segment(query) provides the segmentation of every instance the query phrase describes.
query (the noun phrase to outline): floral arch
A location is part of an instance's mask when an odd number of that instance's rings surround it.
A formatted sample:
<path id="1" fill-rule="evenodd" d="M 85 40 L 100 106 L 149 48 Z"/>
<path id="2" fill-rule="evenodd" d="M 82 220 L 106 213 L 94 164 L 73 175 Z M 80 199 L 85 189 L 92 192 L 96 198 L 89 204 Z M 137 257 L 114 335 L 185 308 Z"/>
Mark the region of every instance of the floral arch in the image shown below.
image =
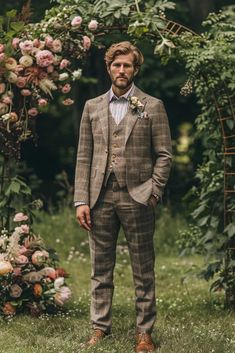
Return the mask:
<path id="1" fill-rule="evenodd" d="M 198 134 L 205 140 L 205 155 L 203 165 L 196 171 L 201 185 L 194 195 L 199 200 L 193 215 L 203 233 L 198 240 L 203 253 L 211 258 L 203 275 L 207 280 L 217 274 L 216 280 L 212 285 L 213 290 L 225 289 L 227 305 L 235 306 L 235 231 L 234 220 L 235 208 L 234 204 L 235 186 L 235 103 L 233 92 L 235 85 L 232 78 L 233 61 L 230 45 L 235 36 L 235 26 L 229 22 L 230 13 L 211 14 L 205 23 L 208 29 L 204 34 L 200 35 L 185 27 L 166 18 L 165 12 L 174 8 L 174 3 L 167 1 L 118 0 L 111 2 L 107 0 L 96 0 L 88 3 L 84 0 L 54 0 L 55 6 L 46 12 L 45 17 L 40 23 L 27 24 L 30 0 L 25 6 L 19 17 L 14 10 L 7 13 L 8 28 L 0 30 L 0 144 L 2 157 L 0 193 L 2 197 L 0 204 L 2 228 L 10 228 L 10 213 L 15 212 L 12 201 L 15 195 L 21 193 L 27 195 L 30 191 L 22 180 L 11 174 L 11 162 L 20 158 L 20 143 L 33 136 L 33 127 L 36 117 L 57 91 L 64 105 L 69 105 L 74 102 L 68 97 L 72 83 L 83 75 L 78 63 L 85 59 L 91 45 L 100 46 L 103 38 L 117 30 L 127 33 L 132 40 L 147 38 L 155 47 L 154 54 L 160 54 L 166 62 L 169 58 L 183 61 L 189 78 L 182 90 L 183 94 L 188 94 L 193 89 L 201 107 L 201 112 L 196 122 Z M 224 57 L 228 59 L 225 67 Z"/>

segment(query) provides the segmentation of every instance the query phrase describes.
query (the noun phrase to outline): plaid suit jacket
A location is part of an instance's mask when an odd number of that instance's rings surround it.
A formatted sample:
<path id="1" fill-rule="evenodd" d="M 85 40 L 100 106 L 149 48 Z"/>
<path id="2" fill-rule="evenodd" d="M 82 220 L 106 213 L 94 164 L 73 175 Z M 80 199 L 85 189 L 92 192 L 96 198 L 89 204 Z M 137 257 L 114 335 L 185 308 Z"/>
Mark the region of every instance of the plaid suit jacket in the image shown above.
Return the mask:
<path id="1" fill-rule="evenodd" d="M 132 110 L 129 106 L 125 133 L 126 182 L 128 191 L 133 199 L 138 202 L 147 205 L 149 199 L 152 194 L 156 194 L 161 197 L 169 175 L 172 157 L 171 140 L 168 119 L 162 101 L 146 94 L 136 87 L 133 96 L 136 96 L 145 106 L 145 110 L 147 117 L 139 117 L 137 112 Z M 106 168 L 108 153 L 108 122 L 109 92 L 86 102 L 83 113 L 80 128 L 80 134 L 77 155 L 75 178 L 75 184 L 74 201 L 83 201 L 93 208 L 99 196 L 102 186 Z"/>

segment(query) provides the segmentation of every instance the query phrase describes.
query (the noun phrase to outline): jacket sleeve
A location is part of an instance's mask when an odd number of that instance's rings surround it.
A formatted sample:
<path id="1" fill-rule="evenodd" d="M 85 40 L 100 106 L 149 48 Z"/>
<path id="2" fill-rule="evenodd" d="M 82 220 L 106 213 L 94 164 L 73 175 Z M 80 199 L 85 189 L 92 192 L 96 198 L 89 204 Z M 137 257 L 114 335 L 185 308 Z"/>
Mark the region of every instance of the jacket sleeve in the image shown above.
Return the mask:
<path id="1" fill-rule="evenodd" d="M 171 166 L 172 156 L 172 149 L 170 131 L 169 127 L 168 118 L 163 104 L 161 100 L 157 100 L 155 109 L 156 113 L 152 119 L 152 145 L 154 156 L 155 162 L 153 170 L 152 179 L 152 187 L 153 194 L 157 194 L 161 199 L 166 184 L 169 176 Z"/>
<path id="2" fill-rule="evenodd" d="M 75 176 L 74 202 L 81 201 L 89 205 L 89 191 L 91 163 L 92 159 L 93 145 L 93 141 L 91 125 L 89 116 L 89 112 L 88 101 L 85 105 L 83 112 L 80 126 L 79 141 L 78 145 L 76 165 Z"/>

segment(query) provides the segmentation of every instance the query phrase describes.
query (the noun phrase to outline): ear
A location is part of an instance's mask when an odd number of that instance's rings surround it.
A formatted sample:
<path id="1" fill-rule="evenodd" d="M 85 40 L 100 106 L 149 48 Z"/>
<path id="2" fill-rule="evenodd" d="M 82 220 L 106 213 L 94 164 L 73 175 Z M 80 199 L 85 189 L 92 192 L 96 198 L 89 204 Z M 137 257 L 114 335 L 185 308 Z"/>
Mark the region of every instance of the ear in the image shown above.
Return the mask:
<path id="1" fill-rule="evenodd" d="M 110 73 L 110 66 L 106 65 L 106 68 L 109 75 Z"/>
<path id="2" fill-rule="evenodd" d="M 135 67 L 134 72 L 134 76 L 136 76 L 138 74 L 139 70 L 139 68 L 137 67 Z"/>

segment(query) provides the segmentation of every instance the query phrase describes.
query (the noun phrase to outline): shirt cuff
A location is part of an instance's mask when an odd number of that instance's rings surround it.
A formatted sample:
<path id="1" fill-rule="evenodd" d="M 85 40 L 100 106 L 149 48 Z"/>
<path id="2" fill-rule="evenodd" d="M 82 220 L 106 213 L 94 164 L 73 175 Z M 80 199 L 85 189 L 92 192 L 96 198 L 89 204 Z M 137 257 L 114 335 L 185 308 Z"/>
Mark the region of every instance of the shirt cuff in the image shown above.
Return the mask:
<path id="1" fill-rule="evenodd" d="M 75 203 L 74 201 L 74 206 L 77 207 L 83 205 L 87 205 L 85 202 L 81 201 L 76 201 Z"/>

